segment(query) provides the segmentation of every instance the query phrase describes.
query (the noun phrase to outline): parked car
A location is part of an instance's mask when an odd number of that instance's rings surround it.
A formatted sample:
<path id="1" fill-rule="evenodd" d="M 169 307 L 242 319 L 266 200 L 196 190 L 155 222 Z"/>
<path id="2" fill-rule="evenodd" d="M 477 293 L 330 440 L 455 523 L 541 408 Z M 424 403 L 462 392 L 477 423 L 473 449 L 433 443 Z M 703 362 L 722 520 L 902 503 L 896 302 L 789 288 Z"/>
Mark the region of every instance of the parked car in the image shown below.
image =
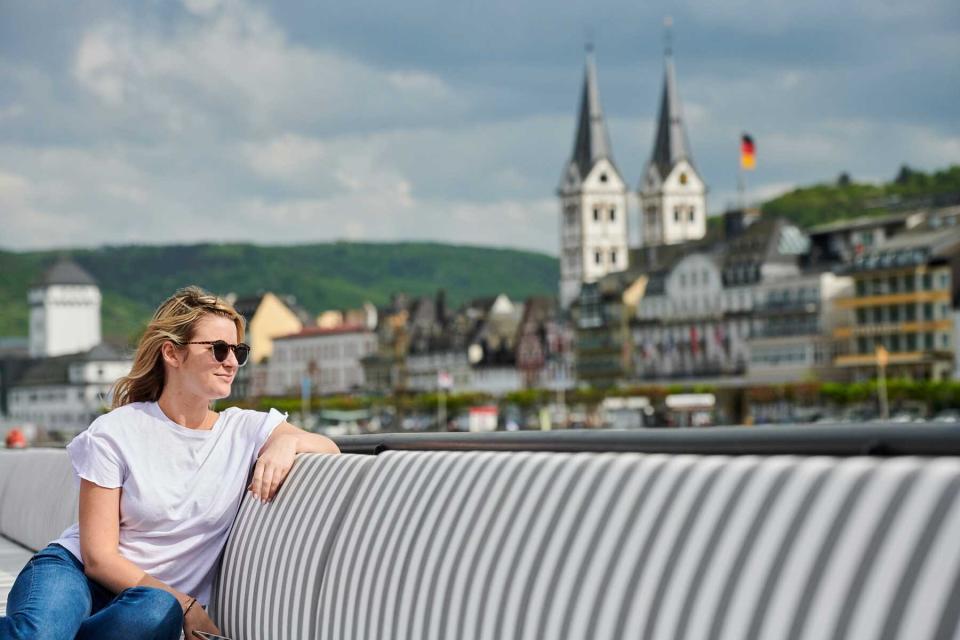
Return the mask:
<path id="1" fill-rule="evenodd" d="M 931 422 L 940 423 L 948 423 L 946 424 L 960 423 L 960 411 L 951 409 L 941 411 L 935 415 Z"/>

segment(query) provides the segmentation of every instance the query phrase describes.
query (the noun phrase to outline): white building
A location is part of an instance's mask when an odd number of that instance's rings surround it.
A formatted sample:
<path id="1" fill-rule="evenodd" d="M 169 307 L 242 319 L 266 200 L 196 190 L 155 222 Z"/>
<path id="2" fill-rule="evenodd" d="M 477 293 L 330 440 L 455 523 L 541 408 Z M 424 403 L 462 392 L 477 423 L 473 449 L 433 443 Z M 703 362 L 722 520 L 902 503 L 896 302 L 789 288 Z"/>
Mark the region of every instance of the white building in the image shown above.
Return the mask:
<path id="1" fill-rule="evenodd" d="M 672 56 L 668 49 L 665 62 L 664 82 L 657 124 L 657 130 L 652 154 L 639 185 L 643 240 L 644 245 L 671 244 L 704 238 L 706 232 L 706 185 L 695 168 L 683 121 Z"/>
<path id="2" fill-rule="evenodd" d="M 58 432 L 64 438 L 83 430 L 112 404 L 112 387 L 116 380 L 129 372 L 132 362 L 128 355 L 101 340 L 100 307 L 101 293 L 94 279 L 71 259 L 63 258 L 53 265 L 28 292 L 30 311 L 29 342 L 31 358 L 9 388 L 7 394 L 8 417 L 33 429 Z"/>
<path id="3" fill-rule="evenodd" d="M 595 281 L 608 273 L 622 271 L 628 264 L 627 186 L 613 160 L 610 142 L 600 102 L 595 65 L 592 53 L 588 53 L 575 142 L 572 156 L 565 169 L 557 192 L 561 202 L 561 271 L 560 298 L 562 307 L 567 308 L 577 296 L 582 283 Z"/>
<path id="4" fill-rule="evenodd" d="M 92 277 L 76 263 L 68 258 L 62 258 L 44 273 L 43 277 L 28 290 L 29 317 L 29 351 L 31 358 L 48 357 L 87 351 L 101 342 L 100 312 L 101 298 L 100 291 Z"/>
<path id="5" fill-rule="evenodd" d="M 652 271 L 633 320 L 636 376 L 642 380 L 746 378 L 755 374 L 760 382 L 800 380 L 817 374 L 830 365 L 833 354 L 832 340 L 819 332 L 842 321 L 831 301 L 851 291 L 851 279 L 839 278 L 830 273 L 804 272 L 799 262 L 809 248 L 809 239 L 796 227 L 779 219 L 762 219 L 731 238 L 662 248 L 663 266 Z"/>
<path id="6" fill-rule="evenodd" d="M 645 293 L 638 306 L 633 331 L 636 376 L 642 380 L 666 380 L 678 378 L 708 378 L 745 374 L 749 354 L 747 342 L 749 338 L 753 293 L 748 287 L 724 287 L 723 254 L 705 248 L 680 258 L 669 268 L 650 274 Z"/>
<path id="7" fill-rule="evenodd" d="M 59 431 L 63 440 L 83 430 L 98 416 L 109 409 L 112 402 L 112 386 L 117 379 L 129 373 L 131 365 L 130 359 L 105 342 L 85 352 L 34 360 L 8 394 L 9 418 L 14 421 L 34 426 L 47 431 Z"/>
<path id="8" fill-rule="evenodd" d="M 797 382 L 829 379 L 837 377 L 833 362 L 844 345 L 832 335 L 836 328 L 850 323 L 852 314 L 835 303 L 839 299 L 853 294 L 853 280 L 848 276 L 839 276 L 828 271 L 795 274 L 791 277 L 773 279 L 756 287 L 757 304 L 755 310 L 757 325 L 750 338 L 749 380 L 758 384 Z"/>
<path id="9" fill-rule="evenodd" d="M 300 395 L 303 378 L 309 377 L 313 394 L 318 395 L 349 392 L 365 386 L 365 379 L 361 359 L 378 351 L 376 334 L 364 327 L 345 326 L 333 328 L 311 327 L 290 335 L 273 339 L 273 354 L 267 365 L 266 394 L 271 395 Z"/>

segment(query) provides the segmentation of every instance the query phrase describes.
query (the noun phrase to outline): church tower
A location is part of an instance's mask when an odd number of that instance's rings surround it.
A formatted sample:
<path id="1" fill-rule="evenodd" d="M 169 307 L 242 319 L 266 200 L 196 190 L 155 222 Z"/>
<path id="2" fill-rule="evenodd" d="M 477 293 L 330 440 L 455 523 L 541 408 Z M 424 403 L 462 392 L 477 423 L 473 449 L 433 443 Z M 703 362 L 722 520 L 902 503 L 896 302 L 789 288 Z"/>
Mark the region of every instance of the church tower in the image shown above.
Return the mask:
<path id="1" fill-rule="evenodd" d="M 557 193 L 561 203 L 560 246 L 561 273 L 560 296 L 562 308 L 567 308 L 579 293 L 581 284 L 594 281 L 609 273 L 625 270 L 628 266 L 627 187 L 613 160 L 610 142 L 600 102 L 596 69 L 592 49 L 588 46 L 578 124 L 572 156 L 564 171 Z"/>
<path id="2" fill-rule="evenodd" d="M 695 166 L 683 122 L 671 48 L 668 43 L 666 50 L 663 88 L 657 121 L 657 128 L 653 151 L 639 186 L 643 245 L 672 244 L 703 238 L 706 233 L 706 187 Z"/>
<path id="3" fill-rule="evenodd" d="M 28 291 L 29 317 L 29 353 L 32 358 L 50 357 L 87 351 L 101 342 L 101 324 L 100 319 L 101 293 L 94 279 L 74 261 L 67 258 L 62 258 L 45 272 L 41 279 L 32 285 Z"/>

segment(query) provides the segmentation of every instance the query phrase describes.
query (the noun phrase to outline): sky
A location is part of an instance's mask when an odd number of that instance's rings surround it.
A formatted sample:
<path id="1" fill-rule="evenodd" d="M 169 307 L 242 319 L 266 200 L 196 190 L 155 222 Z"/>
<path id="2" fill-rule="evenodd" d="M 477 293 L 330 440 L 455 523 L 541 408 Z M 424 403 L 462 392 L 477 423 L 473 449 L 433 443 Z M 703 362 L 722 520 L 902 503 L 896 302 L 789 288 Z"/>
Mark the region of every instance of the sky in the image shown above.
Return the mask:
<path id="1" fill-rule="evenodd" d="M 695 164 L 708 184 L 708 209 L 716 214 L 735 201 L 739 135 L 749 131 L 757 145 L 757 169 L 747 177 L 748 199 L 756 202 L 798 186 L 833 180 L 843 171 L 859 182 L 891 179 L 902 164 L 929 171 L 960 162 L 960 4 L 955 0 L 812 0 L 629 2 L 614 0 L 586 2 L 421 0 L 339 3 L 299 1 L 155 0 L 0 1 L 0 249 L 12 250 L 133 244 L 220 242 L 291 244 L 337 240 L 370 241 L 424 240 L 558 252 L 560 207 L 554 191 L 572 151 L 586 42 L 593 43 L 615 162 L 633 190 L 651 153 L 663 71 L 664 17 L 669 15 L 680 95 Z M 640 228 L 635 202 L 629 225 Z"/>

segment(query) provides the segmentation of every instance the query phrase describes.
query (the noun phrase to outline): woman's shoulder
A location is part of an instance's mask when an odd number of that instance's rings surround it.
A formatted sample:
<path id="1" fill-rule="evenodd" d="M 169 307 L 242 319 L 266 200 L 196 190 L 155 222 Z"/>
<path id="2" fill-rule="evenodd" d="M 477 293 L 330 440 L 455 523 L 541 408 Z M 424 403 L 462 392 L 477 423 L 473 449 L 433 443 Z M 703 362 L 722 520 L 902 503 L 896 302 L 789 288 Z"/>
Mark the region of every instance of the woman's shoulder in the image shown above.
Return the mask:
<path id="1" fill-rule="evenodd" d="M 286 415 L 272 408 L 267 411 L 252 409 L 247 409 L 236 407 L 229 407 L 221 411 L 221 414 L 228 423 L 240 424 L 252 428 L 258 428 L 267 420 L 275 414 L 283 416 L 285 419 Z"/>
<path id="2" fill-rule="evenodd" d="M 229 422 L 244 422 L 261 420 L 266 413 L 258 410 L 238 407 L 226 407 L 220 411 L 222 417 Z"/>
<path id="3" fill-rule="evenodd" d="M 128 427 L 134 422 L 149 419 L 151 415 L 149 410 L 151 405 L 156 403 L 142 402 L 136 402 L 120 406 L 109 411 L 97 417 L 87 429 L 94 432 L 103 431 L 109 431 L 120 428 Z"/>

